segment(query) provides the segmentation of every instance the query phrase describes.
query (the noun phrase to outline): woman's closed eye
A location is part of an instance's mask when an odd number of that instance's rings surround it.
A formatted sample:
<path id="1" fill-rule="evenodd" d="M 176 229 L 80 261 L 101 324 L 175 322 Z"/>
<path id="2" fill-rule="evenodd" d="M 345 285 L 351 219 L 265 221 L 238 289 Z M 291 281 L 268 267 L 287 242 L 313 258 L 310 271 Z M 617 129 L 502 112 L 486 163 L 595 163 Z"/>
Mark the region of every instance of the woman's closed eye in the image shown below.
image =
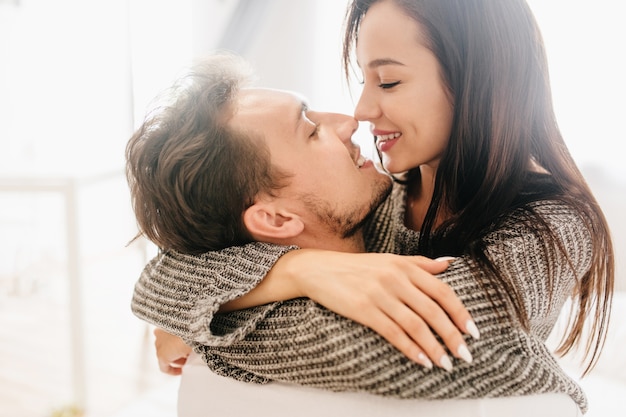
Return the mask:
<path id="1" fill-rule="evenodd" d="M 380 83 L 379 86 L 380 88 L 385 89 L 390 89 L 400 84 L 400 81 L 395 81 L 397 82 L 385 83 Z"/>

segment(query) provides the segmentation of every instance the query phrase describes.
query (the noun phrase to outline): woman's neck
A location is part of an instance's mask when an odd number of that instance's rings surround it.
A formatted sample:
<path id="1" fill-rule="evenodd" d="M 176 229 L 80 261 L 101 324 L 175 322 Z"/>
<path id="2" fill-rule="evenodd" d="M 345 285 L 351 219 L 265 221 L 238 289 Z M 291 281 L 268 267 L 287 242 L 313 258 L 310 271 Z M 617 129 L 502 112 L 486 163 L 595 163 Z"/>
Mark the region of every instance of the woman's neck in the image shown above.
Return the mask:
<path id="1" fill-rule="evenodd" d="M 421 230 L 425 218 L 432 199 L 434 189 L 434 185 L 436 170 L 428 166 L 420 166 L 420 175 L 408 183 L 406 199 L 405 224 L 406 227 L 416 231 Z"/>

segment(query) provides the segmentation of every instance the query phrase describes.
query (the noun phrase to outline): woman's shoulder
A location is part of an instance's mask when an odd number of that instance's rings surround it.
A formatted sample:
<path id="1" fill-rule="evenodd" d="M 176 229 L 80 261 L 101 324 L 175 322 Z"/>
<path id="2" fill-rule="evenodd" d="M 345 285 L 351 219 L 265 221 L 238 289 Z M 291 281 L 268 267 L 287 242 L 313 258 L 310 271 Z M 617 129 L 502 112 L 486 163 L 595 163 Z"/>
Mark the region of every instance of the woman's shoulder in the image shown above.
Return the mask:
<path id="1" fill-rule="evenodd" d="M 589 221 L 584 212 L 572 202 L 554 197 L 546 199 L 535 200 L 513 209 L 501 217 L 499 221 L 495 222 L 486 236 L 488 240 L 499 239 L 508 236 L 531 235 L 543 240 L 549 235 L 563 241 L 570 241 L 574 239 L 580 242 L 591 241 Z"/>
<path id="2" fill-rule="evenodd" d="M 547 198 L 534 200 L 527 203 L 522 206 L 516 207 L 505 217 L 507 225 L 517 224 L 523 227 L 530 225 L 535 228 L 537 223 L 544 223 L 551 227 L 556 227 L 560 225 L 565 224 L 582 228 L 586 228 L 588 224 L 584 210 L 578 205 L 566 198 L 559 198 L 559 196 L 553 196 Z"/>
<path id="3" fill-rule="evenodd" d="M 556 182 L 550 174 L 531 172 L 526 178 L 525 184 L 512 206 L 510 211 L 503 216 L 506 225 L 517 224 L 524 226 L 531 225 L 535 228 L 537 222 L 546 223 L 551 226 L 557 226 L 562 223 L 567 223 L 585 228 L 587 223 L 585 202 L 577 200 L 573 197 Z"/>
<path id="4" fill-rule="evenodd" d="M 489 252 L 497 251 L 503 251 L 511 257 L 510 251 L 535 259 L 551 258 L 553 262 L 560 264 L 566 262 L 573 266 L 579 272 L 584 273 L 590 265 L 593 251 L 593 241 L 592 228 L 584 212 L 575 204 L 565 199 L 549 198 L 532 201 L 523 207 L 517 208 L 511 212 L 489 233 L 485 236 L 484 240 Z"/>
<path id="5" fill-rule="evenodd" d="M 586 202 L 578 200 L 563 190 L 549 174 L 537 173 L 531 173 L 528 177 L 524 188 L 510 209 L 494 221 L 486 235 L 485 240 L 487 244 L 508 240 L 512 242 L 521 240 L 525 242 L 524 247 L 528 247 L 529 241 L 536 241 L 542 247 L 555 245 L 570 253 L 581 251 L 586 254 L 590 254 L 592 249 L 592 232 L 593 226 L 589 216 L 589 209 Z"/>

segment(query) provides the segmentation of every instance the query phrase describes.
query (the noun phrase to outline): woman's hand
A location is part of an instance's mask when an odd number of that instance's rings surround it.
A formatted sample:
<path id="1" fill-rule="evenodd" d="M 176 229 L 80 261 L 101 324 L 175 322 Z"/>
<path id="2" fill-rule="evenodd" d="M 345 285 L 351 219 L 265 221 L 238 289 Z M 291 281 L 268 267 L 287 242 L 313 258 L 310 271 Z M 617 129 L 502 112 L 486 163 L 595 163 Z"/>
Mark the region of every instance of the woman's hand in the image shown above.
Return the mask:
<path id="1" fill-rule="evenodd" d="M 157 328 L 154 330 L 155 340 L 155 346 L 159 367 L 162 372 L 172 375 L 180 375 L 182 372 L 182 368 L 192 350 L 181 338 L 168 333 L 161 329 Z"/>
<path id="2" fill-rule="evenodd" d="M 300 250 L 284 255 L 276 266 L 282 262 L 281 271 L 292 278 L 295 292 L 312 299 L 333 311 L 371 328 L 411 359 L 427 367 L 432 367 L 432 362 L 441 367 L 450 370 L 452 366 L 450 359 L 434 335 L 438 334 L 453 355 L 471 363 L 472 358 L 463 338 L 461 331 L 478 338 L 479 333 L 470 315 L 452 289 L 433 275 L 445 271 L 449 265 L 450 259 L 434 260 L 419 256 L 408 256 L 368 253 L 353 254 L 313 250 Z"/>

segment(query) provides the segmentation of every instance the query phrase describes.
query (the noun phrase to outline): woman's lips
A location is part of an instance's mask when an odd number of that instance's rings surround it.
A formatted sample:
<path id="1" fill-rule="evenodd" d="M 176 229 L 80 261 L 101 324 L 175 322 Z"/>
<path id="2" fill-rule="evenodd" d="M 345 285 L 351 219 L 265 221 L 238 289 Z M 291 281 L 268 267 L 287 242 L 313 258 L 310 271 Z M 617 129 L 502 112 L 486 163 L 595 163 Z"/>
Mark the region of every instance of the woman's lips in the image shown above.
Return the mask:
<path id="1" fill-rule="evenodd" d="M 401 136 L 401 132 L 387 131 L 375 129 L 370 130 L 375 137 L 377 149 L 381 152 L 386 152 L 390 150 L 397 142 Z"/>

